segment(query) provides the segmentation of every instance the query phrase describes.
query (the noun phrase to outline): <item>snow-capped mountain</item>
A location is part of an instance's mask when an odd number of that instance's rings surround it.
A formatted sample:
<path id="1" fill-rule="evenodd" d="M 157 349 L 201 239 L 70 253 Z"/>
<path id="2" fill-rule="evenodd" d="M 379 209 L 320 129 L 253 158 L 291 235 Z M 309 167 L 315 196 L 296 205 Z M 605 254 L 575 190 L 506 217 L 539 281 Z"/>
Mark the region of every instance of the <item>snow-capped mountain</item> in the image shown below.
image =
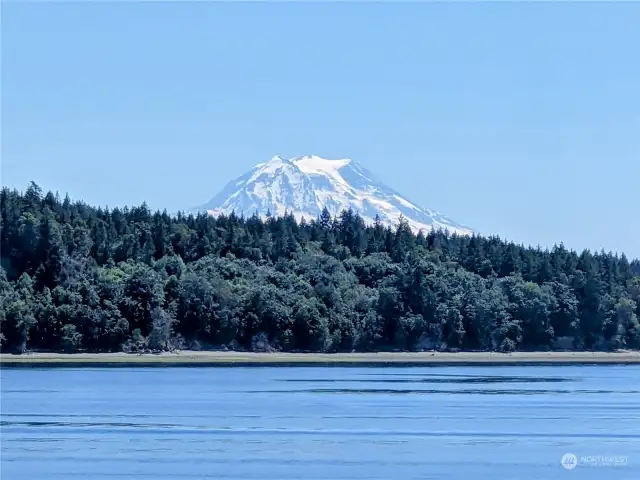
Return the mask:
<path id="1" fill-rule="evenodd" d="M 350 208 L 361 216 L 366 223 L 373 223 L 377 214 L 384 225 L 396 226 L 402 214 L 414 231 L 442 228 L 461 234 L 472 234 L 470 229 L 435 211 L 417 206 L 376 178 L 373 174 L 351 159 L 341 159 L 331 160 L 312 155 L 295 157 L 288 160 L 276 155 L 270 161 L 258 164 L 248 172 L 230 183 L 217 195 L 195 211 L 208 211 L 211 215 L 230 214 L 249 216 L 257 212 L 262 218 L 269 213 L 274 216 L 281 216 L 288 212 L 293 214 L 299 221 L 301 217 L 310 220 L 318 218 L 325 206 L 333 217 Z"/>

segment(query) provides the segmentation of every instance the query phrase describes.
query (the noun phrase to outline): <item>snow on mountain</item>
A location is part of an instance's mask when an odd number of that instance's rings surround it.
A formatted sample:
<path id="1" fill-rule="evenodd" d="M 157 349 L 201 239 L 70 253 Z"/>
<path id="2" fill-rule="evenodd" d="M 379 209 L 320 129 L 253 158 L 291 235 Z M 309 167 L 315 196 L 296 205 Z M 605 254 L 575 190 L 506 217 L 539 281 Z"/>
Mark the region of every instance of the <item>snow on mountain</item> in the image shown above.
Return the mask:
<path id="1" fill-rule="evenodd" d="M 230 183 L 217 195 L 195 211 L 208 211 L 210 215 L 231 214 L 249 216 L 257 213 L 264 218 L 269 212 L 276 217 L 290 212 L 299 220 L 303 217 L 308 220 L 318 218 L 325 206 L 333 217 L 350 208 L 361 216 L 366 223 L 373 223 L 377 214 L 383 224 L 395 227 L 398 223 L 400 216 L 404 216 L 414 231 L 442 228 L 461 234 L 472 234 L 470 229 L 435 211 L 418 206 L 387 186 L 359 164 L 351 159 L 339 159 L 331 160 L 311 155 L 288 159 L 278 156 L 273 157 L 270 161 L 258 164 L 248 172 Z"/>

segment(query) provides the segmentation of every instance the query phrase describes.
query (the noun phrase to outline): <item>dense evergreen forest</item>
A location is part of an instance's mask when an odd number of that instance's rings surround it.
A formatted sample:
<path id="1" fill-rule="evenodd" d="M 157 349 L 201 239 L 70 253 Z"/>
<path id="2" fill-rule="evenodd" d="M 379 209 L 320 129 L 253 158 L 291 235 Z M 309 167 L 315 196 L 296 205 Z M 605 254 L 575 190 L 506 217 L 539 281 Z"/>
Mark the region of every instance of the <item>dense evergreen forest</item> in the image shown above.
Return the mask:
<path id="1" fill-rule="evenodd" d="M 145 204 L 131 208 L 97 208 L 50 193 L 46 193 L 33 182 L 25 192 L 3 188 L 1 194 L 0 338 L 2 351 L 89 351 L 93 352 L 223 348 L 241 350 L 326 351 L 423 350 L 519 350 L 640 348 L 640 262 L 613 254 L 569 251 L 561 245 L 549 250 L 519 246 L 494 237 L 456 236 L 440 230 L 414 235 L 403 220 L 392 230 L 377 223 L 368 227 L 357 214 L 347 211 L 332 219 L 326 210 L 319 218 L 298 222 L 291 216 L 261 220 L 257 217 L 189 215 L 152 212 Z"/>

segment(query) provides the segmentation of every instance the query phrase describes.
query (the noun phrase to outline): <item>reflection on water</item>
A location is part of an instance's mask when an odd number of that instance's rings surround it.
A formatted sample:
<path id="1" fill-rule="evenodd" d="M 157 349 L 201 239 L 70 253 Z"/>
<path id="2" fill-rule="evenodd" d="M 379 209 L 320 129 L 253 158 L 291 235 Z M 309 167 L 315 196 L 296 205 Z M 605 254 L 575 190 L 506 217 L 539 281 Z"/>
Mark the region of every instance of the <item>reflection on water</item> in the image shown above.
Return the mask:
<path id="1" fill-rule="evenodd" d="M 394 389 L 372 388 L 367 389 L 363 388 L 313 388 L 302 390 L 277 390 L 276 392 L 285 392 L 292 393 L 305 392 L 309 393 L 368 394 L 390 394 L 394 395 L 401 394 L 443 394 L 452 395 L 456 394 L 467 395 L 542 395 L 569 394 L 580 395 L 587 394 L 600 394 L 613 393 L 608 390 L 584 390 L 534 389 L 525 390 L 511 389 L 494 389 L 490 390 L 476 389 L 445 390 L 423 389 Z M 626 390 L 615 392 L 622 394 L 632 394 L 637 395 L 640 391 L 636 390 Z"/>
<path id="2" fill-rule="evenodd" d="M 374 479 L 482 478 L 547 479 L 566 477 L 640 479 L 640 368 L 635 366 L 567 366 L 509 367 L 355 368 L 198 368 L 2 369 L 1 466 L 2 479 L 137 478 Z M 579 466 L 568 474 L 559 461 L 568 452 L 578 455 L 626 455 L 628 464 L 620 466 Z"/>
<path id="3" fill-rule="evenodd" d="M 400 376 L 396 377 L 382 376 L 379 378 L 359 378 L 344 380 L 346 379 L 316 379 L 312 381 L 315 383 L 339 383 L 343 382 L 356 383 L 412 383 L 473 384 L 512 383 L 548 383 L 567 382 L 574 381 L 574 379 L 557 377 L 538 377 L 494 376 L 469 376 L 447 375 L 439 375 L 434 374 L 427 376 L 423 376 L 418 378 L 409 376 Z M 284 382 L 298 382 L 309 383 L 310 379 L 296 378 L 291 379 L 283 379 Z"/>

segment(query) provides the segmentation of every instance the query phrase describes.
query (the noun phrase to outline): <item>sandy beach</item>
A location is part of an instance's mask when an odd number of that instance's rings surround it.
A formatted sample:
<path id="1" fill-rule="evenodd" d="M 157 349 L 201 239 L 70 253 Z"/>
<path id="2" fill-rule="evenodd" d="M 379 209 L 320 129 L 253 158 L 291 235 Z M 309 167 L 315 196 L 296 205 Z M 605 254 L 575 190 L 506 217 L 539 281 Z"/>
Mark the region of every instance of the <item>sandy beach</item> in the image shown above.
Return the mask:
<path id="1" fill-rule="evenodd" d="M 215 351 L 183 351 L 171 353 L 149 354 L 107 353 L 101 354 L 80 353 L 74 354 L 50 353 L 31 353 L 20 355 L 0 354 L 0 366 L 145 366 L 178 366 L 183 365 L 198 366 L 245 366 L 252 365 L 279 366 L 328 365 L 428 365 L 432 364 L 445 365 L 511 365 L 534 364 L 640 364 L 640 351 L 604 352 L 522 352 L 506 353 L 484 352 L 460 352 L 456 353 L 430 352 L 337 353 L 333 354 L 307 353 L 258 353 Z"/>

